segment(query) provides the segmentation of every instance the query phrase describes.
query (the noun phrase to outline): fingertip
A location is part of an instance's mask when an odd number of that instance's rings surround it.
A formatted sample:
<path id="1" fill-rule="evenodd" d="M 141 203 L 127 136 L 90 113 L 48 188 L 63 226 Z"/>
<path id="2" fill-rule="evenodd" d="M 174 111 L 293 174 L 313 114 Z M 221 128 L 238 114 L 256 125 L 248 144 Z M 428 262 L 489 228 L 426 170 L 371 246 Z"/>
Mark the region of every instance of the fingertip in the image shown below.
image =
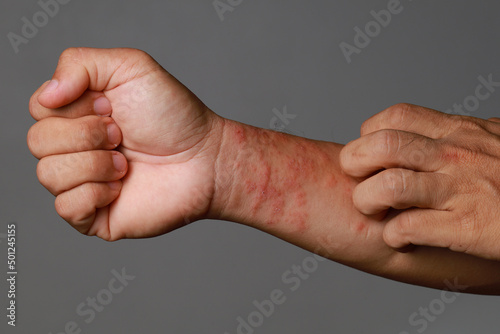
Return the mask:
<path id="1" fill-rule="evenodd" d="M 87 234 L 91 228 L 95 220 L 97 210 L 106 207 L 118 198 L 122 184 L 121 180 L 105 183 L 86 183 L 60 194 L 56 197 L 55 204 L 56 212 L 73 227 L 82 233 Z"/>
<path id="2" fill-rule="evenodd" d="M 99 98 L 94 101 L 94 111 L 97 115 L 102 116 L 110 116 L 112 112 L 112 107 L 110 102 L 105 96 Z"/>
<path id="3" fill-rule="evenodd" d="M 387 207 L 382 208 L 378 206 L 374 203 L 376 199 L 369 193 L 363 183 L 360 183 L 354 188 L 352 198 L 354 207 L 361 213 L 366 216 L 373 217 L 378 217 L 382 213 L 387 211 Z"/>
<path id="4" fill-rule="evenodd" d="M 393 220 L 389 222 L 388 222 L 383 231 L 383 239 L 386 244 L 393 249 L 396 250 L 404 249 L 410 245 L 412 243 L 404 241 L 402 236 L 398 234 L 397 229 L 398 231 L 397 221 L 394 221 L 394 217 Z"/>
<path id="5" fill-rule="evenodd" d="M 345 172 L 347 172 L 346 167 L 347 163 L 348 165 L 349 154 L 349 150 L 348 145 L 350 144 L 346 144 L 341 150 L 339 154 L 339 162 L 341 169 Z"/>
<path id="6" fill-rule="evenodd" d="M 112 151 L 112 157 L 114 166 L 117 172 L 123 175 L 125 174 L 128 169 L 128 162 L 127 160 L 123 154 L 117 151 Z"/>
<path id="7" fill-rule="evenodd" d="M 343 172 L 349 176 L 359 180 L 361 178 L 363 178 L 370 174 L 361 164 L 360 161 L 366 158 L 364 153 L 360 150 L 360 146 L 364 145 L 360 138 L 351 142 L 344 146 L 339 155 L 339 163 L 341 168 Z"/>
<path id="8" fill-rule="evenodd" d="M 43 106 L 47 108 L 54 109 L 62 107 L 78 99 L 88 88 L 90 79 L 87 70 L 80 66 L 59 66 L 56 70 L 56 72 L 51 80 L 46 83 L 38 97 L 38 102 Z"/>
<path id="9" fill-rule="evenodd" d="M 375 116 L 372 116 L 372 117 L 364 121 L 361 126 L 360 131 L 360 136 L 364 136 L 370 134 L 371 132 L 375 132 L 372 129 L 372 122 L 373 124 L 372 118 Z"/>
<path id="10" fill-rule="evenodd" d="M 354 177 L 358 176 L 354 174 L 355 171 L 353 163 L 354 151 L 354 144 L 352 144 L 356 141 L 351 141 L 342 148 L 339 155 L 339 161 L 341 169 L 347 174 L 351 176 L 356 176 Z"/>
<path id="11" fill-rule="evenodd" d="M 59 82 L 57 79 L 53 79 L 46 82 L 42 85 L 41 91 L 38 97 L 38 101 L 41 105 L 46 107 L 51 108 L 51 107 L 57 99 L 57 98 L 56 94 L 59 86 Z"/>
<path id="12" fill-rule="evenodd" d="M 360 187 L 362 183 L 360 183 L 353 189 L 352 198 L 353 204 L 356 209 L 363 214 L 366 215 L 368 214 L 365 209 L 364 202 L 362 187 Z"/>
<path id="13" fill-rule="evenodd" d="M 110 118 L 111 122 L 107 124 L 107 135 L 109 143 L 113 145 L 115 149 L 121 142 L 122 140 L 122 135 L 121 130 L 115 122 Z"/>
<path id="14" fill-rule="evenodd" d="M 365 120 L 362 124 L 360 129 L 360 133 L 361 137 L 368 135 L 371 133 L 381 130 L 383 127 L 381 126 L 380 119 L 385 117 L 384 116 L 387 109 L 386 110 L 379 112 Z"/>

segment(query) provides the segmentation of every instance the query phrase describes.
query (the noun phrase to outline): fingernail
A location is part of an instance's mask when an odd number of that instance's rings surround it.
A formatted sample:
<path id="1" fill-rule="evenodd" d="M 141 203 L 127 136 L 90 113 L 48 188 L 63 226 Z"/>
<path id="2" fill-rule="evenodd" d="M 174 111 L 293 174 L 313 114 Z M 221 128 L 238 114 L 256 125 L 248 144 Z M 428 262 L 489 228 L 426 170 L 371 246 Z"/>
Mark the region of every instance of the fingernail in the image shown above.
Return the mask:
<path id="1" fill-rule="evenodd" d="M 112 109 L 112 107 L 109 101 L 106 97 L 100 97 L 94 101 L 94 110 L 97 115 L 103 116 L 107 116 L 111 115 Z"/>
<path id="2" fill-rule="evenodd" d="M 54 79 L 50 81 L 48 81 L 50 82 L 46 85 L 41 94 L 45 94 L 50 93 L 56 90 L 58 86 L 59 83 L 58 80 Z"/>
<path id="3" fill-rule="evenodd" d="M 124 172 L 126 170 L 127 166 L 127 162 L 124 156 L 117 152 L 113 152 L 113 162 L 116 170 L 120 172 Z"/>
<path id="4" fill-rule="evenodd" d="M 111 123 L 107 125 L 107 130 L 108 140 L 111 144 L 115 145 L 115 147 L 119 145 L 121 138 L 121 132 L 118 126 L 113 122 L 111 122 Z"/>
<path id="5" fill-rule="evenodd" d="M 109 182 L 107 183 L 110 189 L 113 190 L 118 190 L 120 189 L 122 185 L 121 186 L 121 182 L 117 181 L 113 181 L 115 182 Z"/>

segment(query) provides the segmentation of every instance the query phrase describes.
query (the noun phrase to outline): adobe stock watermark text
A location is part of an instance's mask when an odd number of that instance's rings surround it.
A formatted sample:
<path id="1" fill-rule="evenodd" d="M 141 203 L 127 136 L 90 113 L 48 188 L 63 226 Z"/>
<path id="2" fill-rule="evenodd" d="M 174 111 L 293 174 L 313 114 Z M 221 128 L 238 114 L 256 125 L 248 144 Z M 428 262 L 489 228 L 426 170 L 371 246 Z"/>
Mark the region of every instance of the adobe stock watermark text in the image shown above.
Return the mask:
<path id="1" fill-rule="evenodd" d="M 49 22 L 52 19 L 60 12 L 61 5 L 66 5 L 72 0 L 38 0 L 37 4 L 40 10 L 31 15 L 21 17 L 21 28 L 16 32 L 11 31 L 6 35 L 16 55 L 20 52 L 21 45 L 27 44 L 39 34 L 40 29 L 44 28 Z"/>
<path id="2" fill-rule="evenodd" d="M 400 0 L 389 0 L 385 9 L 377 10 L 371 10 L 370 13 L 372 20 L 368 21 L 363 27 L 355 26 L 354 29 L 355 34 L 351 43 L 343 41 L 339 44 L 340 49 L 344 56 L 348 64 L 352 63 L 354 55 L 358 55 L 372 43 L 374 39 L 378 37 L 391 23 L 394 17 L 402 13 L 405 8 Z M 410 2 L 414 0 L 406 0 Z"/>

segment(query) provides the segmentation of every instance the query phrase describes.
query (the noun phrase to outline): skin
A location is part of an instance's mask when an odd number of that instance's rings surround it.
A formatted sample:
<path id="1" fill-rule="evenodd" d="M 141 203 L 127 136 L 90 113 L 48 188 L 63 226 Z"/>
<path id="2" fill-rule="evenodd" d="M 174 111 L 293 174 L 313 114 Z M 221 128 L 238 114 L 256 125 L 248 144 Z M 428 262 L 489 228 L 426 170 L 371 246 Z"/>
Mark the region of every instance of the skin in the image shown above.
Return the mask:
<path id="1" fill-rule="evenodd" d="M 386 245 L 382 237 L 385 224 L 394 213 L 366 216 L 358 211 L 352 202 L 352 192 L 360 181 L 345 174 L 340 167 L 340 153 L 343 146 L 335 143 L 316 141 L 253 127 L 223 118 L 215 114 L 144 52 L 128 49 L 69 49 L 62 54 L 52 82 L 43 84 L 34 94 L 30 103 L 30 113 L 38 121 L 28 132 L 28 145 L 34 156 L 40 159 L 37 169 L 39 180 L 56 198 L 55 206 L 59 215 L 81 233 L 111 241 L 127 238 L 142 238 L 158 236 L 195 221 L 208 218 L 232 221 L 255 228 L 333 260 L 367 272 L 408 283 L 463 292 L 493 294 L 500 294 L 500 263 L 436 248 L 422 247 L 410 253 L 401 253 Z M 107 125 L 117 126 L 108 134 Z M 113 156 L 117 157 L 117 168 L 113 163 Z M 54 81 L 57 87 L 48 91 Z"/>
<path id="2" fill-rule="evenodd" d="M 472 117 L 445 114 L 434 110 L 407 104 L 399 104 L 376 115 L 364 123 L 361 131 L 362 137 L 348 144 L 342 151 L 341 160 L 344 171 L 354 177 L 370 177 L 355 188 L 353 198 L 356 208 L 367 215 L 382 214 L 389 208 L 408 209 L 391 219 L 385 227 L 383 236 L 388 245 L 396 249 L 404 248 L 411 244 L 441 247 L 493 260 L 500 260 L 500 118 L 485 120 Z"/>

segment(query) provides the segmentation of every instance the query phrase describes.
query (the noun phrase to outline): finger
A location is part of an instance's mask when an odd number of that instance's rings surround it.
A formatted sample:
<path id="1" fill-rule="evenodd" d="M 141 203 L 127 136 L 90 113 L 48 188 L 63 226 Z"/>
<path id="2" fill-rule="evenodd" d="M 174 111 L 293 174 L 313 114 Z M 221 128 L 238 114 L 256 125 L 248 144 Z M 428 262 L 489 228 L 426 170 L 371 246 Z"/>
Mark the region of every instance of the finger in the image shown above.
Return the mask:
<path id="1" fill-rule="evenodd" d="M 102 92 L 85 91 L 82 96 L 72 103 L 66 106 L 60 108 L 54 109 L 47 108 L 40 104 L 38 100 L 38 97 L 46 84 L 44 84 L 31 96 L 29 107 L 31 116 L 38 121 L 48 117 L 55 117 L 78 118 L 84 116 L 91 115 L 110 116 L 112 109 L 109 101 Z"/>
<path id="2" fill-rule="evenodd" d="M 400 213 L 386 224 L 383 234 L 383 238 L 387 245 L 395 249 L 403 249 L 410 245 L 430 246 L 448 248 L 453 245 L 453 239 L 456 234 L 456 227 L 448 222 L 451 216 L 450 211 L 445 211 L 426 209 L 416 209 L 407 210 Z"/>
<path id="3" fill-rule="evenodd" d="M 95 220 L 97 209 L 103 208 L 107 206 L 115 200 L 119 196 L 122 185 L 121 180 L 109 183 L 86 183 L 61 194 L 56 198 L 55 205 L 57 213 L 65 220 L 77 230 L 83 234 L 87 234 Z"/>
<path id="4" fill-rule="evenodd" d="M 126 82 L 132 78 L 139 77 L 151 70 L 151 57 L 142 51 L 130 49 L 104 49 L 82 48 L 71 48 L 64 51 L 61 55 L 52 80 L 45 85 L 43 90 L 38 97 L 38 100 L 44 107 L 53 109 L 62 107 L 78 99 L 86 90 L 99 91 L 103 91 L 112 89 Z M 145 63 L 150 66 L 144 66 Z"/>
<path id="5" fill-rule="evenodd" d="M 384 129 L 392 129 L 413 132 L 431 138 L 441 138 L 452 131 L 448 125 L 453 122 L 454 116 L 434 110 L 419 106 L 408 104 L 398 104 L 388 108 L 365 121 L 362 125 L 361 132 L 362 136 Z"/>
<path id="6" fill-rule="evenodd" d="M 68 190 L 88 182 L 109 182 L 121 179 L 126 173 L 128 164 L 126 159 L 122 153 L 115 151 L 92 151 L 88 152 L 84 152 L 61 155 L 54 155 L 41 159 L 37 167 L 37 175 L 41 184 L 56 196 Z"/>
<path id="7" fill-rule="evenodd" d="M 39 159 L 45 156 L 102 149 L 114 149 L 119 145 L 122 139 L 121 131 L 112 118 L 108 117 L 90 116 L 87 116 L 75 119 L 55 117 L 46 118 L 36 123 L 28 132 L 28 146 L 33 155 Z"/>
<path id="8" fill-rule="evenodd" d="M 487 123 L 488 125 L 484 127 L 488 130 L 488 131 L 499 136 L 500 136 L 500 118 L 493 117 L 495 118 L 489 118 Z"/>
<path id="9" fill-rule="evenodd" d="M 448 209 L 447 203 L 453 191 L 454 185 L 452 181 L 447 175 L 438 173 L 422 173 L 404 169 L 390 169 L 381 172 L 369 178 L 358 185 L 353 192 L 353 198 L 354 204 L 359 211 L 366 215 L 373 215 L 385 211 L 390 208 L 399 209 L 405 209 L 413 207 L 438 209 L 439 210 L 444 210 Z"/>
<path id="10" fill-rule="evenodd" d="M 348 174 L 355 177 L 366 177 L 382 169 L 396 168 L 396 167 L 428 172 L 432 172 L 438 170 L 443 164 L 439 158 L 441 148 L 435 140 L 416 134 L 402 131 L 392 130 L 382 130 L 364 136 L 347 144 L 342 150 L 340 154 L 340 163 L 343 170 Z"/>

